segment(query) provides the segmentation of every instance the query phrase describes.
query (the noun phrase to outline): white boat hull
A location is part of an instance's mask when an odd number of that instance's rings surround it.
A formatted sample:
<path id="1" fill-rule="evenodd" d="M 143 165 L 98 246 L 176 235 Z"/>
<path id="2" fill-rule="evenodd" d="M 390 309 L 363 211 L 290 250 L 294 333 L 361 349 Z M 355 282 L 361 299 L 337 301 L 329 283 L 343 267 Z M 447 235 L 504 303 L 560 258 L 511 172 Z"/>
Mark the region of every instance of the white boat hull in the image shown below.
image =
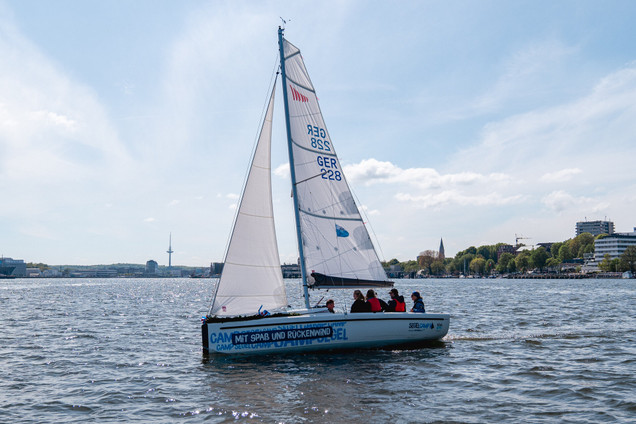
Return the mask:
<path id="1" fill-rule="evenodd" d="M 450 318 L 449 314 L 405 313 L 364 313 L 344 314 L 314 313 L 269 317 L 246 320 L 230 320 L 222 322 L 207 322 L 202 325 L 203 347 L 205 353 L 234 354 L 259 353 L 275 353 L 305 351 L 374 348 L 415 345 L 442 339 L 448 332 Z"/>

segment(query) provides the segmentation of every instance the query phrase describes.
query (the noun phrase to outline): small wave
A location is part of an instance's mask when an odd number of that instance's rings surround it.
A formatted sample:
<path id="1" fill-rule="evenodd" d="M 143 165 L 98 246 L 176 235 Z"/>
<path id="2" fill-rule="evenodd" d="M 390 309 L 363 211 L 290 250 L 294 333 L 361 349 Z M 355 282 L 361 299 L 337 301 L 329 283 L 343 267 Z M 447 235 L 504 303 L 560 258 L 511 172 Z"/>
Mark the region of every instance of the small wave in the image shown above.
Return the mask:
<path id="1" fill-rule="evenodd" d="M 69 404 L 57 401 L 34 405 L 33 408 L 37 410 L 50 411 L 66 411 L 70 410 L 79 412 L 92 413 L 94 409 L 87 406 L 78 404 Z"/>
<path id="2" fill-rule="evenodd" d="M 96 337 L 94 335 L 90 334 L 77 334 L 79 335 L 74 335 L 65 337 L 65 340 L 82 339 L 96 339 Z"/>
<path id="3" fill-rule="evenodd" d="M 451 334 L 446 336 L 443 340 L 448 342 L 461 341 L 521 341 L 534 344 L 540 344 L 539 340 L 544 339 L 557 339 L 574 340 L 592 338 L 604 338 L 609 337 L 607 333 L 572 333 L 557 332 L 553 333 L 532 333 L 528 334 L 516 333 L 499 333 L 476 335 L 455 335 Z M 475 330 L 467 329 L 466 333 L 476 332 Z"/>
<path id="4" fill-rule="evenodd" d="M 492 336 L 485 335 L 483 336 L 466 336 L 452 335 L 448 335 L 442 339 L 446 342 L 465 341 L 489 341 L 504 340 L 508 337 L 502 337 L 494 335 Z"/>
<path id="5" fill-rule="evenodd" d="M 556 370 L 553 367 L 549 366 L 535 366 L 529 369 L 530 372 L 551 372 Z"/>
<path id="6" fill-rule="evenodd" d="M 582 358 L 574 359 L 575 362 L 580 363 L 592 363 L 601 362 L 602 360 L 598 358 L 594 357 L 585 357 L 587 358 Z"/>

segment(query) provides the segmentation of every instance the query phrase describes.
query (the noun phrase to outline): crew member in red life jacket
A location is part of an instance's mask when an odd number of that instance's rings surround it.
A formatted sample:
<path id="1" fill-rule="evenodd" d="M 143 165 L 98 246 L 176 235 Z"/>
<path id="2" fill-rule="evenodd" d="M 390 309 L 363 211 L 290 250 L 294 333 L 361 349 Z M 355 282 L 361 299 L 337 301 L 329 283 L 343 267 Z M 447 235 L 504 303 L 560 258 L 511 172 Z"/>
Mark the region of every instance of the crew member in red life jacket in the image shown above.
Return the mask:
<path id="1" fill-rule="evenodd" d="M 388 303 L 388 308 L 385 310 L 388 312 L 406 312 L 406 306 L 405 301 L 403 296 L 399 294 L 398 289 L 394 288 L 389 292 L 391 299 Z"/>
<path id="2" fill-rule="evenodd" d="M 370 306 L 371 313 L 372 312 L 378 312 L 385 311 L 388 307 L 388 305 L 382 300 L 377 298 L 374 291 L 370 288 L 367 293 L 367 302 Z"/>

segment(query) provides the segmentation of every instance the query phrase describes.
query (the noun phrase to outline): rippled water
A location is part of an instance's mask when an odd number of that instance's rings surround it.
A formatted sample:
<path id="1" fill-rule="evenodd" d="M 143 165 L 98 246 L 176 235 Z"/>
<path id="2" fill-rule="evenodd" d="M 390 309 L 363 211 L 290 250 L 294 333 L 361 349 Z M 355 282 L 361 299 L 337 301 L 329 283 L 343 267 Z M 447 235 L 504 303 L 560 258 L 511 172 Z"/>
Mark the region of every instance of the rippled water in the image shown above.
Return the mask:
<path id="1" fill-rule="evenodd" d="M 36 280 L 0 280 L 0 422 L 130 422 L 233 421 L 296 422 L 634 422 L 636 418 L 636 280 L 398 280 L 395 286 L 403 292 L 421 290 L 429 312 L 448 312 L 452 315 L 449 334 L 438 347 L 404 351 L 369 351 L 235 358 L 213 357 L 206 359 L 201 354 L 200 318 L 209 306 L 213 280 L 179 279 L 110 279 Z M 324 294 L 335 299 L 337 308 L 350 305 L 350 291 L 334 291 Z M 301 306 L 299 283 L 289 281 L 288 292 L 292 306 Z M 325 293 L 317 292 L 313 294 L 315 302 Z"/>

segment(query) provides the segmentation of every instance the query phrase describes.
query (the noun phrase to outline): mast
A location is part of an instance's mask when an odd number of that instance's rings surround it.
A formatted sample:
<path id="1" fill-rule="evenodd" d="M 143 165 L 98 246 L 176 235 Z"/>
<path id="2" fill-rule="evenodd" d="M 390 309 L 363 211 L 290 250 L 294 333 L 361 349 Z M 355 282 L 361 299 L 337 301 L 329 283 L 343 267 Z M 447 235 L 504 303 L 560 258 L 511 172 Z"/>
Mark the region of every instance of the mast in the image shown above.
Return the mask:
<path id="1" fill-rule="evenodd" d="M 283 28 L 279 27 L 278 32 L 281 70 L 284 102 L 286 129 L 287 135 L 290 170 L 292 186 L 292 194 L 294 205 L 294 212 L 296 223 L 296 228 L 300 260 L 301 276 L 303 283 L 303 292 L 306 308 L 309 309 L 310 307 L 307 278 L 307 274 L 305 262 L 301 232 L 299 207 L 297 195 L 296 179 L 292 145 L 291 131 L 288 102 L 287 89 L 287 83 L 285 67 L 285 62 L 283 42 Z"/>

